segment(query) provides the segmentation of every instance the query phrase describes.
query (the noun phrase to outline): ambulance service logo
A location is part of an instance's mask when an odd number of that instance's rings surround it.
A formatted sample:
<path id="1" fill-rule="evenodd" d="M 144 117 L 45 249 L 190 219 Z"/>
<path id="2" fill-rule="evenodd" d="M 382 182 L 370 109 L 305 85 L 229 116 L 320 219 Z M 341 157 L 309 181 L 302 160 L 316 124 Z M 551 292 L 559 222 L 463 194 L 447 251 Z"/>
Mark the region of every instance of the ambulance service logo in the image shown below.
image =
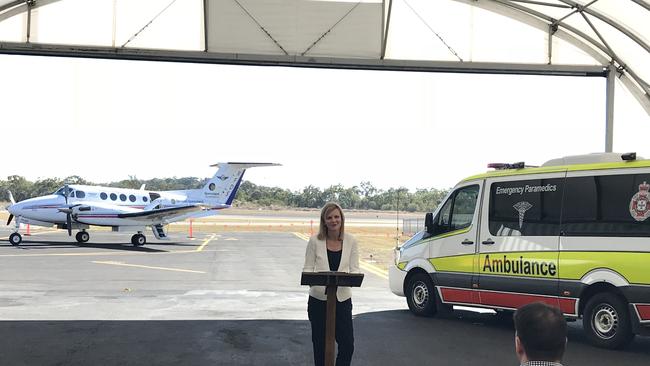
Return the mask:
<path id="1" fill-rule="evenodd" d="M 639 191 L 632 198 L 629 207 L 630 213 L 636 221 L 645 221 L 650 215 L 650 199 L 649 194 L 650 188 L 650 184 L 648 184 L 644 181 L 643 183 L 639 185 Z"/>
<path id="2" fill-rule="evenodd" d="M 533 205 L 526 201 L 521 201 L 512 206 L 518 212 L 519 216 L 519 228 L 521 229 L 523 224 L 525 212 L 531 208 L 533 207 Z"/>

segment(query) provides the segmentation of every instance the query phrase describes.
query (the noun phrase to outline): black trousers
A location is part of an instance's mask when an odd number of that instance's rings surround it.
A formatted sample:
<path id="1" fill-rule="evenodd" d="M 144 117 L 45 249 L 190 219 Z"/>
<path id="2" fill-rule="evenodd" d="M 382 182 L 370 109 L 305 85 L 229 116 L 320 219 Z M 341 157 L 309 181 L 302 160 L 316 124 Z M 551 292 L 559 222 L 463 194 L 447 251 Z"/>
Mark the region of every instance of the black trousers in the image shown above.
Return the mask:
<path id="1" fill-rule="evenodd" d="M 336 366 L 350 366 L 354 348 L 353 326 L 352 319 L 352 301 L 349 299 L 342 302 L 337 301 L 336 312 L 335 338 L 338 346 L 338 353 L 336 359 Z M 310 296 L 308 302 L 308 316 L 311 324 L 312 332 L 312 338 L 315 366 L 319 366 L 324 365 L 326 325 L 326 301 L 322 301 Z"/>

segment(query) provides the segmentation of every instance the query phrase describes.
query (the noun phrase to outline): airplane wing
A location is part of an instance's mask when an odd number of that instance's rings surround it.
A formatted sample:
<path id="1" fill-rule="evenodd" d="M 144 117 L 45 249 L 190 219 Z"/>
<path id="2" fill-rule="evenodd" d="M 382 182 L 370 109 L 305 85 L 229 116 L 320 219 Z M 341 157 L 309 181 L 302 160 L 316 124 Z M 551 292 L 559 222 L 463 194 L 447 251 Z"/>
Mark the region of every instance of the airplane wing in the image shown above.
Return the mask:
<path id="1" fill-rule="evenodd" d="M 189 206 L 174 207 L 158 209 L 153 210 L 118 214 L 117 217 L 120 218 L 126 218 L 134 220 L 138 220 L 140 219 L 144 221 L 168 219 L 171 219 L 175 217 L 184 215 L 191 212 L 203 210 L 201 205 L 187 205 Z"/>

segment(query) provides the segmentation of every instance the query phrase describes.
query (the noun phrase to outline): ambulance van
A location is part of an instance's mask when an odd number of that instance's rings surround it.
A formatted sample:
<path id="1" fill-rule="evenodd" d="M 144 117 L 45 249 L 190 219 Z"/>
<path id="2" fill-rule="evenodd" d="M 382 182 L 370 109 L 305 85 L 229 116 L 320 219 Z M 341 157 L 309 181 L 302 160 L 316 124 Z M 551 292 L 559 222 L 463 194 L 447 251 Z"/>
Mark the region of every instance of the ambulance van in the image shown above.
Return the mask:
<path id="1" fill-rule="evenodd" d="M 602 153 L 567 157 L 548 161 L 540 167 L 525 167 L 523 163 L 488 165 L 496 170 L 470 177 L 456 185 L 433 213 L 426 214 L 424 229 L 395 250 L 395 262 L 389 269 L 390 291 L 400 296 L 405 296 L 410 310 L 418 316 L 431 316 L 443 309 L 450 309 L 455 305 L 489 308 L 506 313 L 531 302 L 541 301 L 559 308 L 568 319 L 582 319 L 584 331 L 593 344 L 606 348 L 619 348 L 630 342 L 635 334 L 650 335 L 650 160 L 637 159 L 635 154 Z"/>

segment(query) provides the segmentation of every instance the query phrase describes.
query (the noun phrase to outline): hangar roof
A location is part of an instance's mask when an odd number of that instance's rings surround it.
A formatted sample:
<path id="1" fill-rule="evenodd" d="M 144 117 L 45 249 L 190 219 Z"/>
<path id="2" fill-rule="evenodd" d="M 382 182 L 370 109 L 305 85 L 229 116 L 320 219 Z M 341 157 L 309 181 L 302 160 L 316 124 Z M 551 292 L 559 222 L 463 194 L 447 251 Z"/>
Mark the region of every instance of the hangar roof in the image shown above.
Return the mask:
<path id="1" fill-rule="evenodd" d="M 230 55 L 234 58 L 250 55 L 266 60 L 298 60 L 302 58 L 352 59 L 362 63 L 401 61 L 406 62 L 435 61 L 458 65 L 481 64 L 496 69 L 517 69 L 516 65 L 534 65 L 540 70 L 556 71 L 568 65 L 614 68 L 619 81 L 650 114 L 650 2 L 646 0 L 279 0 L 151 0 L 129 1 L 107 0 L 0 0 L 0 51 L 19 48 L 19 44 L 73 45 L 114 49 L 145 49 L 185 51 Z"/>

